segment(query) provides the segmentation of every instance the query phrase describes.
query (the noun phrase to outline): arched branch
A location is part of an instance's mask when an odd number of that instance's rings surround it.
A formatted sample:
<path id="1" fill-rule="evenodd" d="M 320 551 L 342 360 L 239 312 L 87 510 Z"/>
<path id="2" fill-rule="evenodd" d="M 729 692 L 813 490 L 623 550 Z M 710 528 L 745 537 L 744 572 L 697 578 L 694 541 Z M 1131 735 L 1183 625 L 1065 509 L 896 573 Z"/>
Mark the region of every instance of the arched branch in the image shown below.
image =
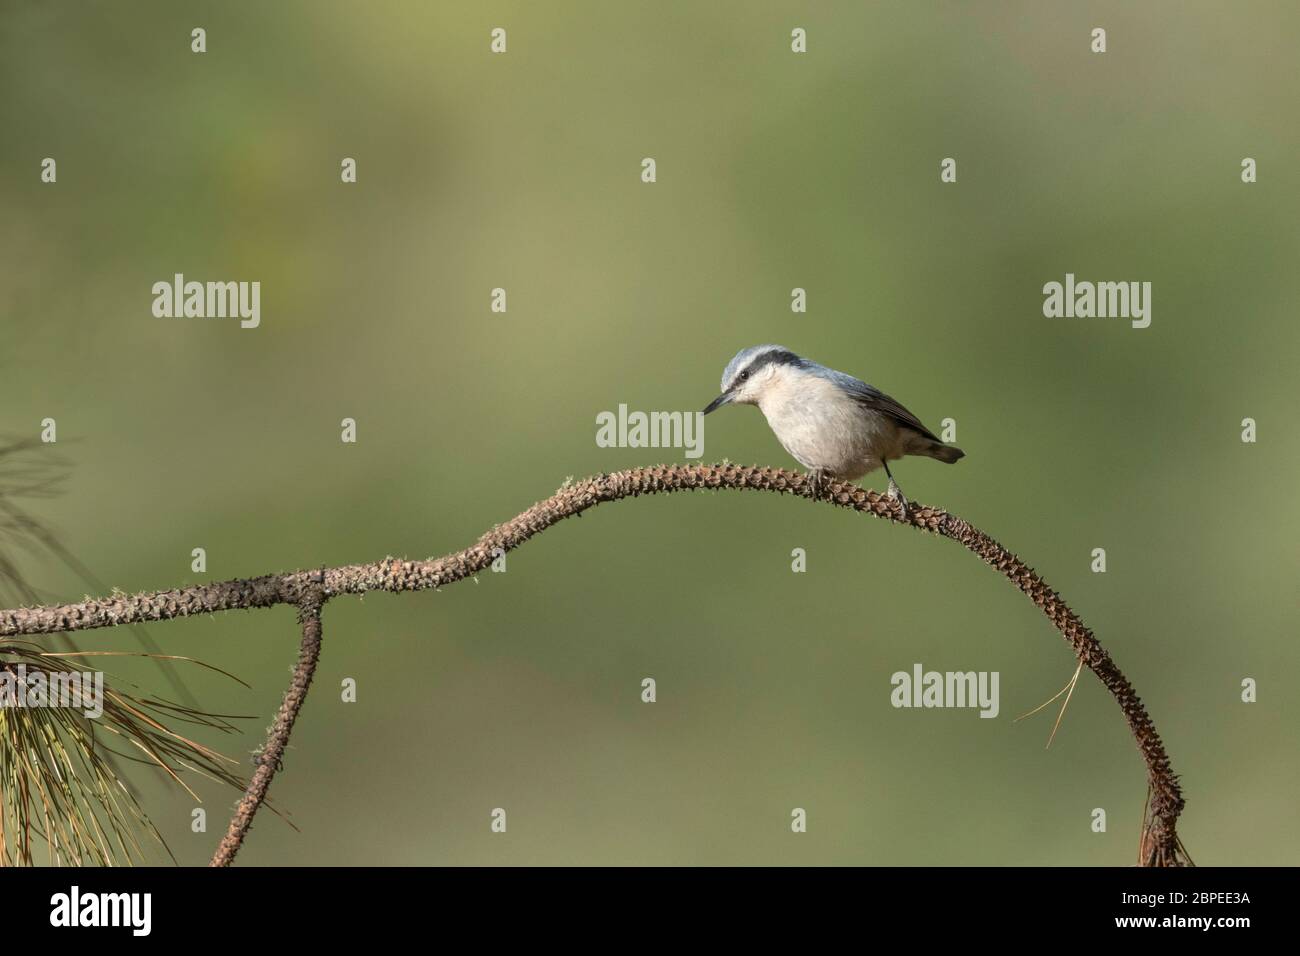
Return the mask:
<path id="1" fill-rule="evenodd" d="M 805 475 L 779 469 L 725 465 L 661 465 L 596 476 L 565 486 L 549 498 L 486 533 L 470 548 L 435 559 L 417 561 L 389 558 L 379 562 L 327 569 L 322 572 L 291 572 L 133 595 L 120 595 L 70 604 L 0 611 L 0 636 L 46 634 L 170 619 L 219 611 L 304 603 L 318 588 L 321 604 L 336 596 L 374 591 L 413 591 L 444 586 L 488 568 L 497 550 L 510 551 L 557 522 L 603 503 L 641 495 L 701 489 L 751 489 L 817 498 Z M 820 500 L 950 538 L 981 558 L 1024 592 L 1062 634 L 1074 652 L 1118 701 L 1148 770 L 1149 799 L 1139 851 L 1140 865 L 1169 866 L 1190 864 L 1175 829 L 1185 801 L 1158 732 L 1134 689 L 1093 634 L 1041 577 L 1000 544 L 959 517 L 939 509 L 912 503 L 905 514 L 893 499 L 849 483 L 834 482 Z"/>

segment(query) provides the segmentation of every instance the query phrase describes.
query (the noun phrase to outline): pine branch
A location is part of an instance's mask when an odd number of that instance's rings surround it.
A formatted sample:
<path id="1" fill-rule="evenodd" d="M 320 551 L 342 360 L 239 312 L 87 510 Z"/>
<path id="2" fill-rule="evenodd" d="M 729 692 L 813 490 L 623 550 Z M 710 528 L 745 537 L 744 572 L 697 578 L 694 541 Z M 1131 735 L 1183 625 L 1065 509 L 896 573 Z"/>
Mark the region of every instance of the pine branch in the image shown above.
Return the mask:
<path id="1" fill-rule="evenodd" d="M 597 476 L 568 485 L 511 520 L 488 531 L 470 548 L 435 559 L 418 561 L 390 558 L 375 563 L 270 575 L 132 595 L 118 595 L 71 604 L 0 611 L 0 636 L 37 635 L 166 620 L 198 614 L 292 604 L 302 609 L 304 625 L 303 656 L 270 738 L 262 763 L 213 862 L 229 862 L 265 793 L 274 769 L 273 746 L 282 752 L 315 661 L 306 666 L 309 630 L 314 630 L 318 650 L 320 607 L 333 597 L 375 591 L 415 591 L 444 586 L 486 569 L 499 552 L 508 552 L 556 523 L 605 502 L 651 494 L 702 489 L 751 489 L 819 498 L 804 475 L 779 469 L 722 465 L 660 465 Z M 833 482 L 818 500 L 934 533 L 960 543 L 1022 590 L 1062 634 L 1078 659 L 1093 672 L 1118 702 L 1147 767 L 1149 792 L 1138 859 L 1143 866 L 1186 866 L 1191 863 L 1175 831 L 1184 800 L 1159 734 L 1136 692 L 1095 636 L 1040 576 L 997 542 L 962 519 L 943 510 L 912 503 L 905 513 L 895 500 L 849 483 Z M 222 855 L 242 819 L 246 822 L 226 856 Z M 285 711 L 296 692 L 299 696 L 290 715 Z M 259 792 L 253 792 L 259 776 L 264 778 Z"/>
<path id="2" fill-rule="evenodd" d="M 214 867 L 229 866 L 240 848 L 258 809 L 264 800 L 272 779 L 279 768 L 294 725 L 311 683 L 320 654 L 322 638 L 321 612 L 323 599 L 318 587 L 307 594 L 299 606 L 299 621 L 302 633 L 299 660 L 275 721 L 269 730 L 267 742 L 258 758 L 258 768 L 251 779 L 230 823 L 227 834 L 221 842 L 210 864 Z"/>

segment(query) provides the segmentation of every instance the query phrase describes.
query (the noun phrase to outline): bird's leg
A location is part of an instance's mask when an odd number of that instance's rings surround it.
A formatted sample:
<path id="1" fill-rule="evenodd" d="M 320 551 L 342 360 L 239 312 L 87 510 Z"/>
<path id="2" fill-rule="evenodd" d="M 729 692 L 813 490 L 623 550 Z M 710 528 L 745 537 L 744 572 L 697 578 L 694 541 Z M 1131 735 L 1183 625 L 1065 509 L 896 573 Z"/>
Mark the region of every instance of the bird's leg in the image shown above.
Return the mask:
<path id="1" fill-rule="evenodd" d="M 814 500 L 818 500 L 828 493 L 829 480 L 825 469 L 819 468 L 809 469 L 806 473 L 812 492 L 811 496 Z"/>
<path id="2" fill-rule="evenodd" d="M 891 473 L 886 460 L 882 458 L 882 462 L 889 480 L 887 493 L 890 498 L 899 502 L 901 509 L 902 517 L 905 521 L 908 517 L 908 503 Z"/>

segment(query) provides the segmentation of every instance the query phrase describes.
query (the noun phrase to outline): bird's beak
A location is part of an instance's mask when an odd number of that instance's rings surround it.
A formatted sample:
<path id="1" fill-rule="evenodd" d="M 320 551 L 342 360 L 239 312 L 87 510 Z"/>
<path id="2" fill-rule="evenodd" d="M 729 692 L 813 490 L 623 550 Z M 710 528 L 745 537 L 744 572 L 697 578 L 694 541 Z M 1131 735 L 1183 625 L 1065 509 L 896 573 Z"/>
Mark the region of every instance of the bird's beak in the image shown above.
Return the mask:
<path id="1" fill-rule="evenodd" d="M 730 403 L 732 399 L 731 393 L 727 392 L 720 395 L 715 399 L 703 410 L 702 414 L 707 415 L 718 408 Z"/>

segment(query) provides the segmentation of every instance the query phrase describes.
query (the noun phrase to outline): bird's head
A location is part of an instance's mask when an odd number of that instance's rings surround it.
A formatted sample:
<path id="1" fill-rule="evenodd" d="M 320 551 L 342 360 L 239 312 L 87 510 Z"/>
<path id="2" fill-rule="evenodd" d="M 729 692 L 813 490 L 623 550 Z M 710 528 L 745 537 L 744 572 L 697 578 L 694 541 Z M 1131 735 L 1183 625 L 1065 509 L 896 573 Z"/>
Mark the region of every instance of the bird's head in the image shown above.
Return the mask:
<path id="1" fill-rule="evenodd" d="M 721 383 L 722 393 L 703 410 L 705 415 L 726 404 L 760 404 L 764 396 L 776 388 L 792 374 L 797 374 L 807 362 L 783 346 L 769 344 L 746 348 L 737 353 L 725 368 Z"/>

